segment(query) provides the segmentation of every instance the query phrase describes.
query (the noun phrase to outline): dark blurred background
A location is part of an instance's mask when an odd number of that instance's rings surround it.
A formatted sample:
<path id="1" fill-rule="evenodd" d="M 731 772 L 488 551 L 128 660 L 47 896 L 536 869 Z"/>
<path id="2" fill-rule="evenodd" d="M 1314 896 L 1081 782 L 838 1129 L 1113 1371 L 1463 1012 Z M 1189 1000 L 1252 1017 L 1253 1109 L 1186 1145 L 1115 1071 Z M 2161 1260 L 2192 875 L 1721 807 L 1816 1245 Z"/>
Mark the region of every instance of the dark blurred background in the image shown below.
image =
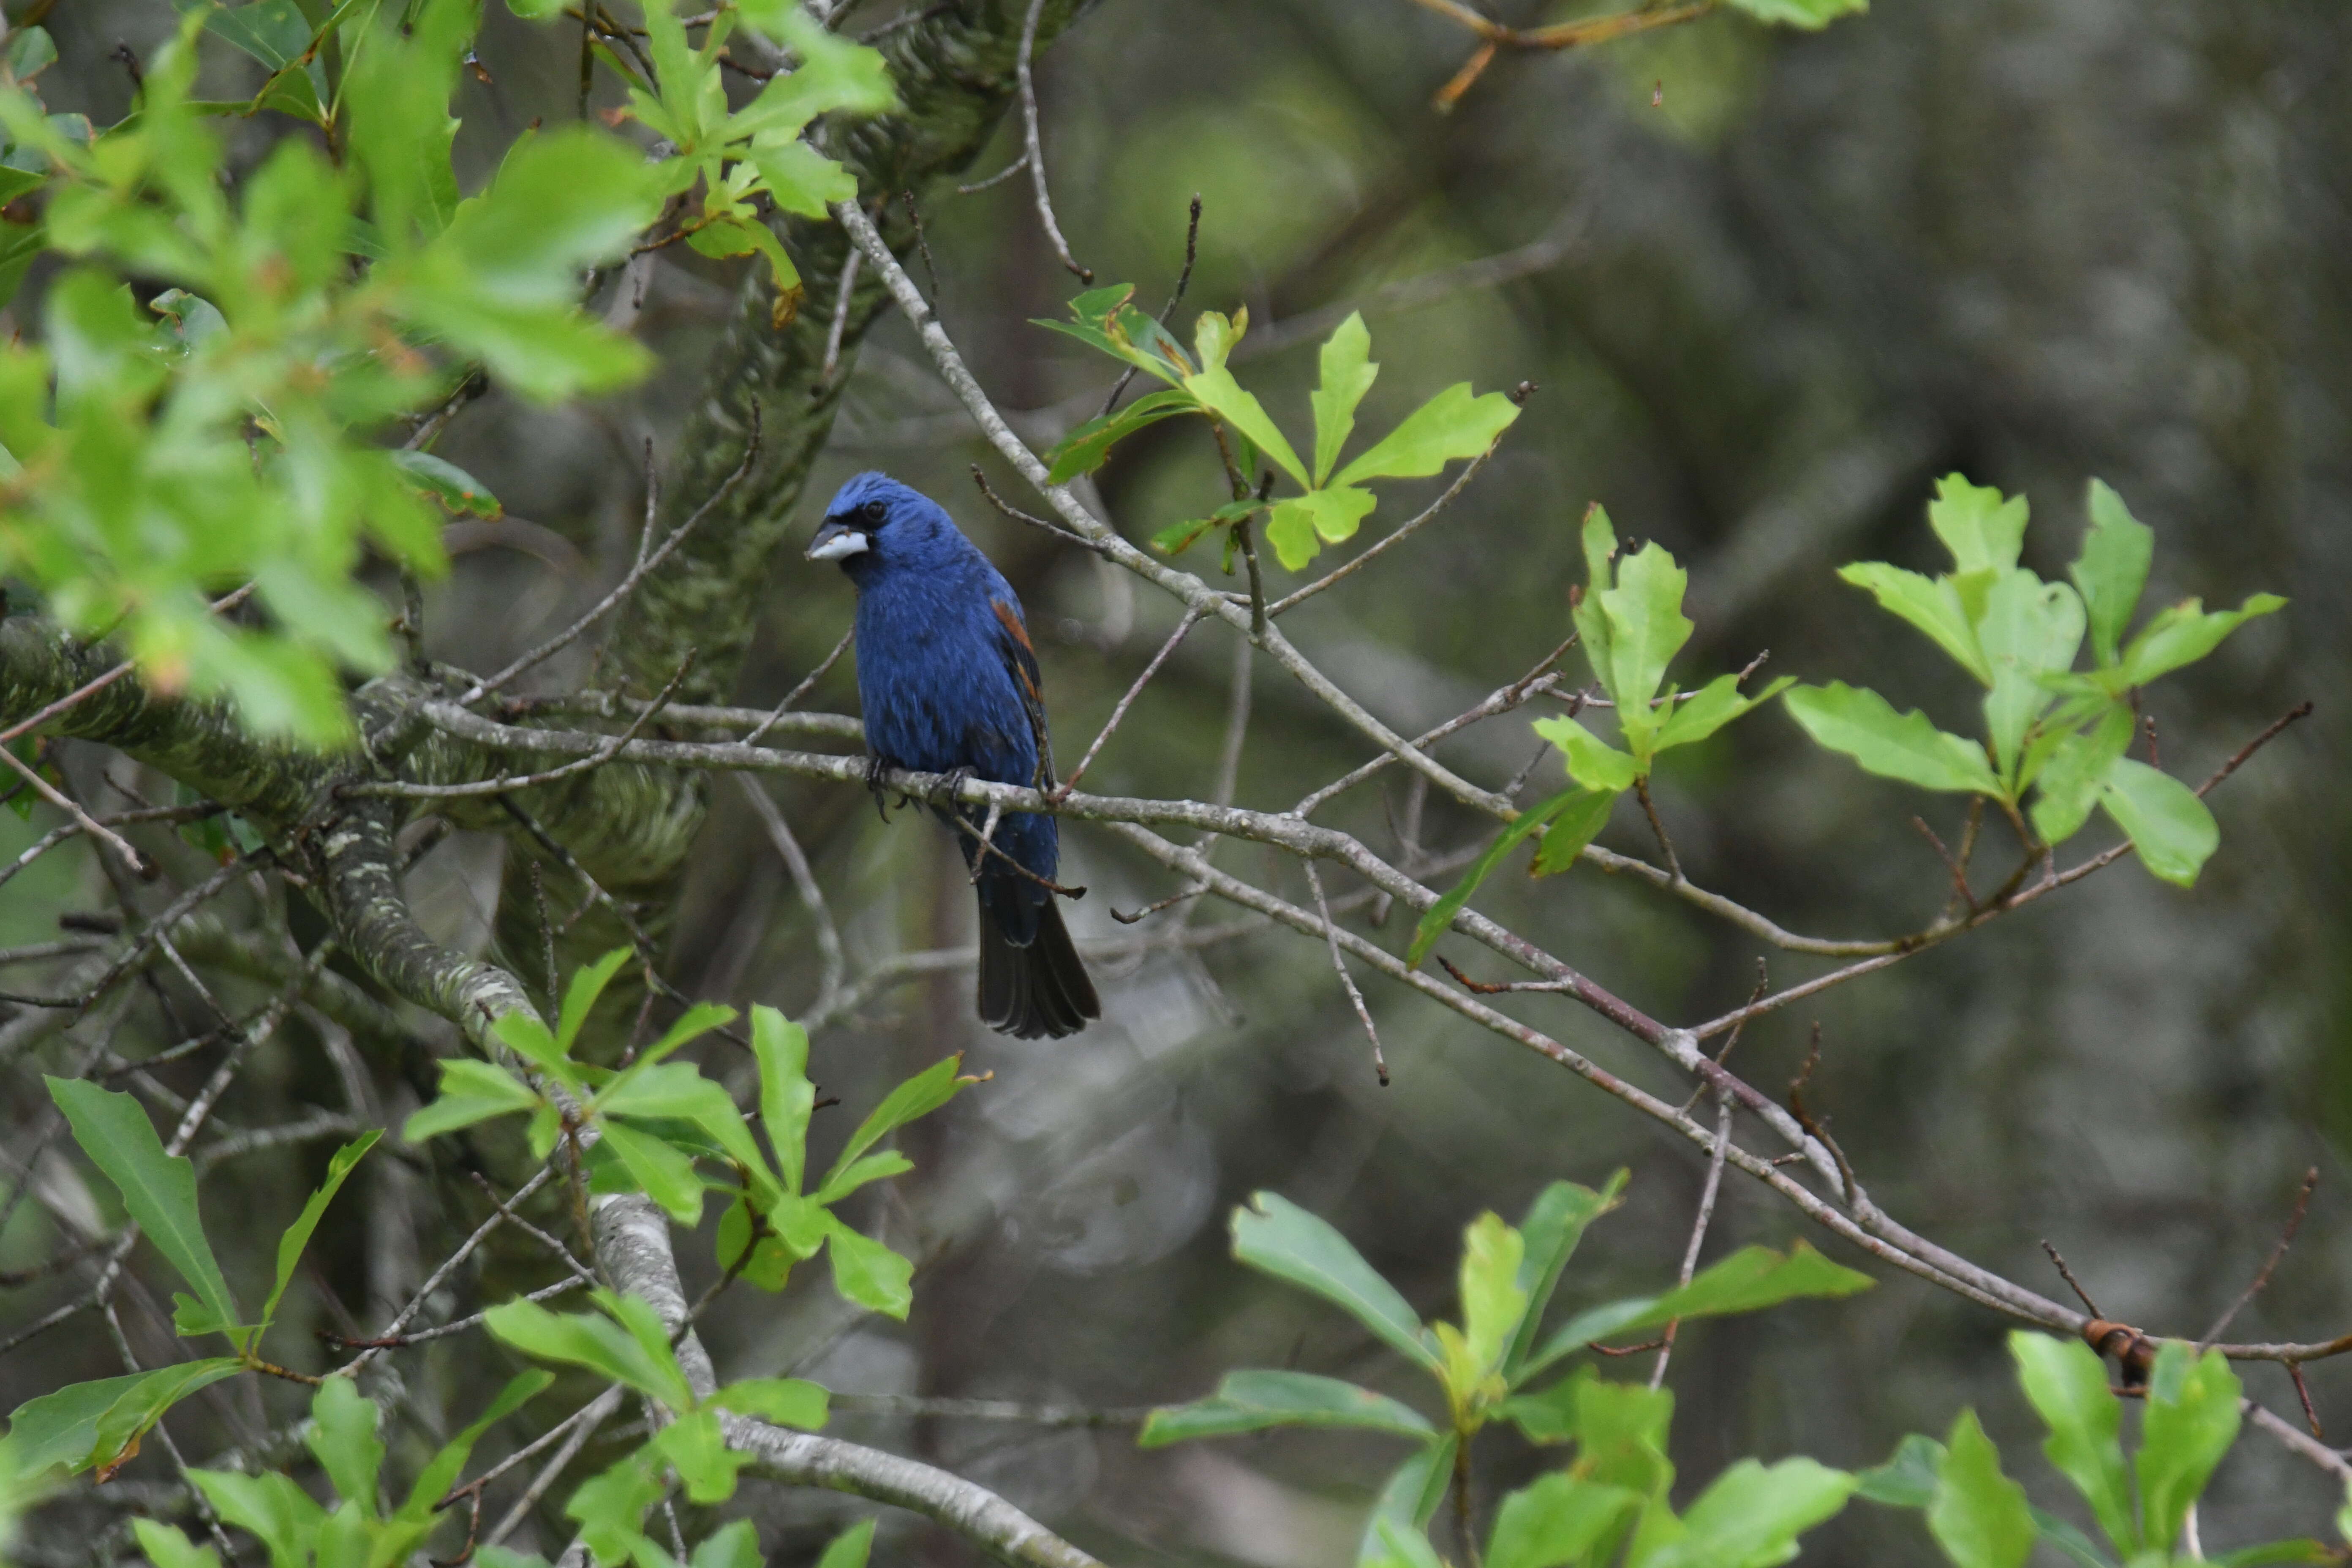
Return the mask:
<path id="1" fill-rule="evenodd" d="M 1396 728 L 1418 731 L 1517 676 L 1567 634 L 1576 522 L 1590 500 L 1691 568 L 1694 679 L 1771 653 L 1769 672 L 1865 681 L 1961 729 L 1975 723 L 1963 678 L 1832 574 L 1855 557 L 1939 567 L 1923 504 L 1946 470 L 2032 497 L 2028 563 L 2054 577 L 2075 552 L 2088 478 L 2106 479 L 2158 533 L 2153 599 L 2286 592 L 2294 603 L 2151 696 L 2167 764 L 2194 781 L 2295 701 L 2318 710 L 2216 795 L 2224 847 L 2192 893 L 2123 865 L 1979 933 L 1760 1023 L 1734 1061 L 1778 1093 L 1820 1020 L 1822 1058 L 1807 1092 L 1882 1204 L 1916 1228 L 2045 1293 L 2063 1293 L 2037 1244 L 2054 1242 L 2108 1316 L 2194 1336 L 2261 1266 L 2307 1165 L 2322 1177 L 2302 1239 L 2232 1337 L 2329 1338 L 2352 1316 L 2344 911 L 2347 525 L 2352 513 L 2352 13 L 2337 0 L 1895 0 L 1810 37 L 1722 16 L 1576 55 L 1503 58 L 1447 116 L 1429 101 L 1470 48 L 1463 31 L 1405 0 L 1105 0 L 1050 52 L 1039 76 L 1056 206 L 1077 258 L 1158 306 L 1181 264 L 1189 197 L 1205 207 L 1186 309 L 1243 306 L 1276 345 L 1243 369 L 1281 421 L 1301 428 L 1325 310 L 1362 306 L 1382 370 L 1363 422 L 1377 428 L 1449 382 L 1541 387 L 1487 472 L 1412 546 L 1286 623 L 1299 644 Z M 1543 1183 L 1633 1167 L 1632 1196 L 1578 1255 L 1563 1300 L 1649 1291 L 1677 1266 L 1705 1161 L 1556 1067 L 1369 978 L 1394 1083 L 1384 1090 L 1321 945 L 1279 931 L 1136 953 L 1136 937 L 1236 918 L 1183 905 L 1131 930 L 1110 921 L 1177 886 L 1081 826 L 1066 833 L 1076 932 L 1130 949 L 1097 959 L 1108 1018 L 1075 1041 L 1013 1043 L 977 1029 L 961 970 L 914 976 L 817 1037 L 813 1069 L 853 1108 L 950 1049 L 995 1079 L 908 1140 L 922 1169 L 877 1193 L 867 1220 L 924 1262 L 909 1324 L 851 1318 L 815 1276 L 777 1299 L 733 1291 L 711 1337 L 723 1369 L 804 1372 L 844 1390 L 1123 1407 L 1196 1396 L 1234 1365 L 1295 1365 L 1423 1395 L 1367 1334 L 1230 1260 L 1223 1216 L 1253 1189 L 1273 1187 L 1335 1221 L 1428 1315 L 1450 1315 L 1461 1227 L 1486 1207 L 1515 1218 Z M 1750 1452 L 1863 1467 L 1974 1403 L 2042 1502 L 2057 1501 L 1992 1315 L 1891 1272 L 1864 1297 L 1691 1327 L 1675 1354 L 1675 1458 L 1689 1483 Z M 486 668 L 591 601 L 634 543 L 637 442 L 677 430 L 740 275 L 674 247 L 650 270 L 642 322 L 666 369 L 635 395 L 555 414 L 488 398 L 439 447 L 505 500 L 509 520 L 457 531 L 458 570 L 428 604 L 436 654 Z M 1339 1563 L 1395 1452 L 1382 1440 L 1306 1434 L 1136 1452 L 1126 1432 L 865 1415 L 835 1427 L 957 1468 L 1118 1562 Z M 1958 805 L 1862 776 L 1768 710 L 1664 776 L 1659 805 L 1692 876 L 1807 933 L 1890 936 L 1930 918 L 1948 883 L 1910 816 L 1956 833 Z M 967 467 L 1022 497 L 894 319 L 867 343 L 804 517 L 851 471 L 879 466 L 941 498 L 1030 606 L 1066 767 L 1175 620 L 1168 602 L 982 504 Z M 1030 325 L 1073 293 L 1018 179 L 923 209 L 941 315 L 997 401 L 1039 445 L 1099 406 L 1108 364 Z M 1543 883 L 1500 876 L 1479 901 L 1659 1017 L 1696 1022 L 1745 998 L 1759 943 L 1587 867 Z M 787 784 L 775 789 L 842 923 L 853 979 L 897 954 L 968 942 L 971 897 L 943 834 L 910 816 L 880 825 L 862 791 Z M 804 1009 L 819 975 L 810 916 L 731 782 L 699 843 L 670 969 L 690 994 Z M 1087 775 L 1103 792 L 1204 795 L 1213 788 L 1235 652 L 1222 626 L 1192 638 Z M 1366 753 L 1286 677 L 1260 665 L 1238 799 L 1279 810 Z M 573 46 L 492 10 L 460 150 L 481 162 L 534 116 L 569 113 Z M 2312 1468 L 2252 1436 L 2225 1463 L 2202 1520 L 2209 1548 L 2322 1530 L 2336 1499 Z M 1107 514 L 1135 539 L 1223 499 L 1213 446 L 1177 421 L 1127 444 L 1097 479 Z M 740 700 L 772 703 L 835 644 L 852 610 L 845 580 L 785 552 Z M 114 44 L 148 50 L 170 23 L 159 5 L 74 0 L 48 18 L 64 55 L 48 101 L 112 119 L 128 99 Z M 1381 849 L 1458 850 L 1488 827 L 1386 775 L 1324 811 Z M 461 835 L 419 867 L 415 893 L 452 940 L 484 942 L 499 844 Z M 1916 1517 L 1857 1504 L 1806 1550 L 1823 1564 L 1936 1561 Z M 1563 999 L 1522 997 L 1527 1016 L 1617 1072 L 1676 1095 L 1655 1058 Z M 59 855 L 5 891 L 0 941 L 38 941 L 97 875 Z M 1801 1236 L 1860 1263 L 1735 1173 L 1706 1254 Z M 1493 784 L 1535 752 L 1522 716 L 1451 744 L 1448 763 Z M 784 1552 L 865 1504 L 753 1488 Z M 226 1215 L 240 1180 L 272 1215 L 301 1187 L 293 1162 L 216 1177 L 207 1209 Z M 1499 1433 L 1478 1454 L 1489 1497 L 1541 1463 Z M 2352 1374 L 2323 1363 L 2309 1372 L 2320 1415 L 2352 1433 Z M 1303 899 L 1298 871 L 1238 843 L 1221 860 Z M 56 1365 L 0 1362 L 0 1408 L 50 1384 Z M 2248 1392 L 2293 1415 L 2284 1371 L 2254 1365 Z M 412 1351 L 411 1378 L 453 1383 L 464 1362 Z M 896 1517 L 903 1554 L 963 1560 Z M 1394 490 L 1367 532 L 1405 517 L 1427 486 Z M 1776 983 L 1818 973 L 1819 961 L 1768 952 Z M 856 710 L 845 665 L 810 700 Z M 1630 810 L 1602 842 L 1654 852 Z M 1515 24 L 1574 15 L 1511 1 L 1490 9 Z M 973 176 L 1016 154 L 1009 126 Z M 21 1225 L 5 1251 L 47 1252 Z"/>

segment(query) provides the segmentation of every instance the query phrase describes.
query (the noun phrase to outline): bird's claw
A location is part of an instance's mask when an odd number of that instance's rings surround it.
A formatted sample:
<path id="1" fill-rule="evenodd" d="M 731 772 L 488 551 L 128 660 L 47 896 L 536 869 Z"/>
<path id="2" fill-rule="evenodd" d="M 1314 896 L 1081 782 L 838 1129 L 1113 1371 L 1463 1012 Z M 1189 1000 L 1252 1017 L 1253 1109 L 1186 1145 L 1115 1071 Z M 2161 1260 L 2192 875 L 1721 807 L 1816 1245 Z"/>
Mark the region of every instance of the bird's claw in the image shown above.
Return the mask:
<path id="1" fill-rule="evenodd" d="M 889 763 L 879 754 L 868 752 L 865 778 L 866 786 L 873 796 L 879 815 L 884 822 L 887 821 L 887 794 L 883 781 L 883 774 L 889 770 Z"/>

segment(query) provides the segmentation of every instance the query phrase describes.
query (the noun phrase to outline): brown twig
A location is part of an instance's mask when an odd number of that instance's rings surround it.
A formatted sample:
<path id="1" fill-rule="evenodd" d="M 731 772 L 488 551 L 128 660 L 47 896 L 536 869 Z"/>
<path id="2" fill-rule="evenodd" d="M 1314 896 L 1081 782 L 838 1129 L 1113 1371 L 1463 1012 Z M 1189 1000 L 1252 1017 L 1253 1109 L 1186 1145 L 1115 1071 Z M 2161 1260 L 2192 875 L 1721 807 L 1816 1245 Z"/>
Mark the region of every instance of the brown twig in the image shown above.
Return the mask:
<path id="1" fill-rule="evenodd" d="M 1048 793 L 1048 797 L 1057 802 L 1067 799 L 1112 733 L 1116 731 L 1139 695 L 1206 613 L 1198 607 L 1188 607 L 1164 643 L 1118 701 L 1105 724 L 1066 780 Z"/>
<path id="2" fill-rule="evenodd" d="M 1202 208 L 1202 197 L 1196 192 L 1191 199 L 1183 264 L 1171 295 L 1158 318 L 1162 329 L 1166 328 L 1187 290 L 1197 258 L 1197 245 Z M 1117 380 L 1097 415 L 1098 418 L 1108 415 L 1138 373 L 1139 367 L 1129 364 Z"/>
<path id="3" fill-rule="evenodd" d="M 2086 1310 L 2095 1319 L 2102 1316 L 2101 1310 L 2072 1271 L 2053 1243 L 2044 1237 L 2041 1242 L 2042 1247 L 2064 1281 L 2082 1302 Z"/>
<path id="4" fill-rule="evenodd" d="M 2306 1171 L 2285 1226 L 2263 1265 L 2252 1279 L 2201 1337 L 2199 1342 L 2200 1349 L 2218 1341 L 2231 1322 L 2266 1286 L 2292 1244 L 2303 1222 L 2319 1178 L 2318 1167 L 2313 1166 Z"/>

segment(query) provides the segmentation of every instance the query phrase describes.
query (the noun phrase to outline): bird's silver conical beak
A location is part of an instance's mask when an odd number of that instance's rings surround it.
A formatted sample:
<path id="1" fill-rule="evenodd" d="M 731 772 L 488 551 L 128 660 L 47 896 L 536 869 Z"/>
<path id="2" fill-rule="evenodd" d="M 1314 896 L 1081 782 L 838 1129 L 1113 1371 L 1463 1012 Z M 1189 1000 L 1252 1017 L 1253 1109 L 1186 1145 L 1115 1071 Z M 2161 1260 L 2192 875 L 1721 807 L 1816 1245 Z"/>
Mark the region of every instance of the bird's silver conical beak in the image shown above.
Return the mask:
<path id="1" fill-rule="evenodd" d="M 863 531 L 829 521 L 817 531 L 806 552 L 806 558 L 814 561 L 839 560 L 870 550 L 870 541 Z"/>

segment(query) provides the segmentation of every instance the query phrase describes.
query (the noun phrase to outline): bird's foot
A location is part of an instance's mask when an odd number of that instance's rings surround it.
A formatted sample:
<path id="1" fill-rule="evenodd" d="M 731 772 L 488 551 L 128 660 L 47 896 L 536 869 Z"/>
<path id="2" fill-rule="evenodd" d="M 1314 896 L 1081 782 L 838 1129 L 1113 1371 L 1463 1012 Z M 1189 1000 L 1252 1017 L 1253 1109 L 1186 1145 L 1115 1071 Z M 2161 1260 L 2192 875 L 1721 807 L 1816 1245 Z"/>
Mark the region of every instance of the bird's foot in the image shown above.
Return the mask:
<path id="1" fill-rule="evenodd" d="M 887 793 L 882 777 L 889 769 L 890 763 L 878 753 L 868 752 L 864 783 L 873 797 L 879 816 L 887 824 Z"/>

